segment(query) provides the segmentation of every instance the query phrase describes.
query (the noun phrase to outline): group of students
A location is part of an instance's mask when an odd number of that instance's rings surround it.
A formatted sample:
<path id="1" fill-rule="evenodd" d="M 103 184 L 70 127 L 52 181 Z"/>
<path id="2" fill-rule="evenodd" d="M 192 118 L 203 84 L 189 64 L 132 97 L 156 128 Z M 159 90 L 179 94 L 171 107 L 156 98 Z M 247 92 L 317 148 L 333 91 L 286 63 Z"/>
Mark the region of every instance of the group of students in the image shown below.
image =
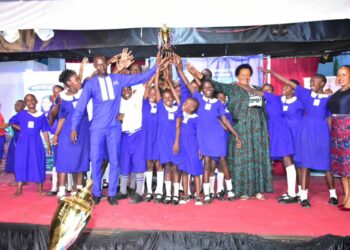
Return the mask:
<path id="1" fill-rule="evenodd" d="M 56 99 L 48 119 L 36 109 L 37 99 L 29 93 L 23 100 L 16 103 L 17 114 L 11 118 L 9 124 L 20 134 L 15 147 L 14 171 L 18 185 L 16 195 L 21 195 L 23 182 L 38 182 L 40 194 L 45 178 L 45 150 L 39 132 L 43 132 L 47 147 L 47 154 L 52 154 L 48 133 L 56 121 L 52 143 L 55 147 L 55 166 L 58 173 L 58 198 L 64 198 L 68 172 L 74 175 L 75 191 L 82 188 L 85 173 L 89 170 L 91 165 L 93 185 L 93 197 L 95 204 L 99 204 L 102 196 L 102 178 L 104 161 L 109 161 L 109 176 L 108 201 L 110 205 L 117 205 L 117 200 L 128 198 L 127 188 L 131 173 L 136 176 L 136 192 L 131 198 L 131 203 L 153 200 L 158 203 L 187 204 L 191 199 L 192 177 L 194 181 L 194 197 L 196 205 L 209 204 L 214 198 L 234 200 L 235 196 L 227 158 L 229 137 L 233 137 L 238 150 L 244 146 L 234 128 L 234 121 L 227 105 L 227 97 L 225 93 L 216 91 L 213 82 L 208 78 L 196 79 L 190 82 L 184 74 L 181 58 L 175 54 L 161 59 L 158 54 L 156 66 L 143 74 L 140 66 L 132 63 L 132 58 L 127 58 L 128 51 L 116 58 L 117 66 L 112 74 L 107 74 L 107 60 L 102 56 L 94 57 L 95 75 L 86 80 L 82 86 L 79 75 L 71 70 L 64 70 L 58 79 L 66 86 Z M 327 103 L 329 96 L 323 93 L 323 87 L 326 82 L 325 76 L 316 75 L 311 78 L 311 90 L 304 89 L 295 81 L 289 80 L 274 72 L 268 71 L 285 83 L 282 96 L 273 95 L 273 86 L 264 84 L 261 91 L 249 86 L 238 85 L 251 95 L 263 97 L 268 118 L 268 129 L 270 141 L 270 156 L 272 160 L 282 160 L 287 172 L 287 193 L 277 198 L 280 203 L 296 203 L 300 198 L 302 207 L 310 207 L 308 192 L 310 169 L 326 170 L 327 182 L 330 192 L 330 205 L 337 205 L 338 201 L 334 186 L 333 176 L 330 170 L 329 131 L 327 120 L 328 112 Z M 180 82 L 174 85 L 171 65 L 175 65 Z M 91 99 L 93 107 L 92 121 L 88 119 L 87 105 Z M 152 184 L 154 169 L 157 181 L 155 191 Z M 217 188 L 214 196 L 215 169 L 217 169 Z M 245 64 L 238 68 L 252 70 L 249 65 Z M 180 198 L 180 183 L 182 183 L 183 195 Z M 299 193 L 296 193 L 297 178 L 299 182 Z M 201 199 L 201 190 L 204 195 Z"/>

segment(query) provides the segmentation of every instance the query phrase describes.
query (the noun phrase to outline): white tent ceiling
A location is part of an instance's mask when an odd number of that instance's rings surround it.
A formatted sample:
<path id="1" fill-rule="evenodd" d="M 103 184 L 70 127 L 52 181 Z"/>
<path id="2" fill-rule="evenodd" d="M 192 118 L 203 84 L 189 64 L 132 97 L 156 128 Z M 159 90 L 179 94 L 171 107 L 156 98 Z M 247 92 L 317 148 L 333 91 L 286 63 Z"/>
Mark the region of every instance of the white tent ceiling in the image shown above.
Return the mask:
<path id="1" fill-rule="evenodd" d="M 220 0 L 178 0 L 174 1 L 140 0 L 129 1 L 107 0 L 41 0 L 34 1 L 28 0 L 22 1 L 10 0 L 0 2 L 0 30 L 23 29 L 35 29 L 33 28 L 64 30 L 98 30 L 149 27 L 158 27 L 166 24 L 170 27 L 227 27 L 260 25 L 292 23 L 350 18 L 350 0 Z"/>

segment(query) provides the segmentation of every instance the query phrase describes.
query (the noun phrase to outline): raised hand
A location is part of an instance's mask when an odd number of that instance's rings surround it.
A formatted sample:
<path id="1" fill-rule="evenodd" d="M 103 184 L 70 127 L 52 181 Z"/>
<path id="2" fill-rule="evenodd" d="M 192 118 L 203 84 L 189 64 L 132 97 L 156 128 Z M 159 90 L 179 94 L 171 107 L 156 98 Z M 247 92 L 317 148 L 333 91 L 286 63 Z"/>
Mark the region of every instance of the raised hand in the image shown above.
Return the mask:
<path id="1" fill-rule="evenodd" d="M 188 70 L 190 74 L 199 79 L 202 79 L 203 78 L 203 74 L 197 70 L 194 66 L 189 63 L 187 63 L 187 70 Z"/>
<path id="2" fill-rule="evenodd" d="M 119 59 L 116 60 L 116 67 L 118 72 L 122 71 L 123 69 L 127 69 L 133 62 L 134 64 L 134 58 L 132 54 L 131 55 L 132 51 L 128 51 L 128 49 L 126 48 L 124 48 Z"/>
<path id="3" fill-rule="evenodd" d="M 258 71 L 259 70 L 263 73 L 268 74 L 266 73 L 271 73 L 271 70 L 266 69 L 262 67 L 258 67 Z"/>
<path id="4" fill-rule="evenodd" d="M 173 62 L 178 70 L 181 71 L 183 71 L 183 66 L 181 57 L 174 53 L 173 56 Z"/>

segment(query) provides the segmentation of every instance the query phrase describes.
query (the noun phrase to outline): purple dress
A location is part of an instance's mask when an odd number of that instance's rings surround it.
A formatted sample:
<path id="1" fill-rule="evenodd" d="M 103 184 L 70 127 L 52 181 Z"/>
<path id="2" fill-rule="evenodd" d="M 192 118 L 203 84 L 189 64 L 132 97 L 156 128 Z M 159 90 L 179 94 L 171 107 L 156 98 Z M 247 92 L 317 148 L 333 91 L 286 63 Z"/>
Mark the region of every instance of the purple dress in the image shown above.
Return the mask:
<path id="1" fill-rule="evenodd" d="M 302 167 L 318 170 L 330 170 L 330 132 L 327 121 L 327 117 L 329 114 L 327 107 L 329 96 L 324 94 L 320 95 L 315 93 L 310 90 L 297 86 L 295 94 L 302 102 L 306 111 L 300 126 L 300 130 L 297 137 L 297 146 L 294 157 L 295 161 L 300 162 Z"/>
<path id="2" fill-rule="evenodd" d="M 198 115 L 199 116 L 198 123 L 198 132 L 197 137 L 200 151 L 202 155 L 212 157 L 225 157 L 227 154 L 227 144 L 222 142 L 226 142 L 225 130 L 219 122 L 218 118 L 226 114 L 224 105 L 216 99 L 207 99 L 201 94 L 196 91 L 192 96 L 199 102 Z"/>
<path id="3" fill-rule="evenodd" d="M 264 97 L 266 101 L 266 109 L 268 117 L 268 128 L 270 140 L 270 155 L 271 159 L 281 159 L 282 157 L 292 155 L 294 152 L 294 145 L 292 136 L 287 123 L 285 119 L 283 118 L 283 114 L 281 102 L 281 97 L 265 92 L 264 93 Z"/>
<path id="4" fill-rule="evenodd" d="M 203 166 L 202 162 L 199 157 L 199 148 L 197 140 L 198 114 L 194 114 L 188 115 L 190 114 L 183 113 L 182 118 L 180 138 L 180 148 L 181 154 L 183 158 L 183 163 L 179 167 L 180 170 L 193 176 L 198 176 L 203 174 Z"/>
<path id="5" fill-rule="evenodd" d="M 143 101 L 142 114 L 142 128 L 145 134 L 146 145 L 145 152 L 145 159 L 148 160 L 159 160 L 159 156 L 157 144 L 157 131 L 158 125 L 157 104 L 155 103 L 150 103 L 149 99 L 144 99 Z"/>
<path id="6" fill-rule="evenodd" d="M 30 113 L 26 110 L 19 112 L 14 118 L 11 124 L 19 124 L 21 131 L 16 147 L 15 152 L 16 159 L 15 164 L 15 176 L 17 182 L 31 182 L 44 183 L 45 179 L 46 163 L 46 155 L 45 150 L 42 139 L 39 132 L 48 132 L 50 129 L 47 119 L 43 113 L 37 111 L 34 115 Z"/>
<path id="7" fill-rule="evenodd" d="M 20 135 L 20 131 L 14 128 L 13 129 L 14 133 L 9 145 L 8 150 L 6 161 L 5 170 L 6 173 L 14 173 L 15 155 L 15 149 Z M 14 122 L 14 120 L 17 118 L 14 118 L 17 114 L 11 118 L 9 122 L 11 124 L 19 125 L 18 122 Z"/>
<path id="8" fill-rule="evenodd" d="M 180 115 L 180 111 L 177 105 L 170 108 L 164 106 L 162 99 L 157 103 L 158 121 L 157 142 L 160 159 L 161 164 L 168 163 L 170 162 L 177 165 L 181 164 L 181 158 L 179 154 L 173 154 L 173 146 L 175 141 L 176 135 L 176 120 Z"/>
<path id="9" fill-rule="evenodd" d="M 287 99 L 283 96 L 282 95 L 281 100 L 282 104 L 283 116 L 287 123 L 292 135 L 294 146 L 294 151 L 299 146 L 295 143 L 297 142 L 297 137 L 304 114 L 305 110 L 302 102 L 295 96 L 293 98 Z M 295 164 L 299 167 L 300 163 L 294 160 Z"/>
<path id="10" fill-rule="evenodd" d="M 89 170 L 89 155 L 90 151 L 89 128 L 89 123 L 87 111 L 86 110 L 81 120 L 77 129 L 78 137 L 78 141 L 74 144 L 72 143 L 70 138 L 71 130 L 71 120 L 77 103 L 81 94 L 82 90 L 81 90 L 74 95 L 69 96 L 64 93 L 60 94 L 62 100 L 58 117 L 60 119 L 65 118 L 63 126 L 58 139 L 56 167 L 56 171 L 60 173 L 79 173 L 84 172 Z"/>

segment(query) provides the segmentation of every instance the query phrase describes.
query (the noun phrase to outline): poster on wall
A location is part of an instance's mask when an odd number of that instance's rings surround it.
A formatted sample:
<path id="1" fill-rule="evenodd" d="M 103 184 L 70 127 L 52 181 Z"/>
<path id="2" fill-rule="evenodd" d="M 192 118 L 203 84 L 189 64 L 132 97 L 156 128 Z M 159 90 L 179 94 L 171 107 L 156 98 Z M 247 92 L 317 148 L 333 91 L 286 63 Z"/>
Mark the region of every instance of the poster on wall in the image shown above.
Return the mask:
<path id="1" fill-rule="evenodd" d="M 36 72 L 28 71 L 23 73 L 24 91 L 24 95 L 29 94 L 33 94 L 36 98 L 38 102 L 36 107 L 39 112 L 43 112 L 47 117 L 47 115 L 52 104 L 51 94 L 52 96 L 52 90 L 55 85 L 62 85 L 58 80 L 61 71 L 54 71 Z M 53 156 L 47 156 L 47 160 L 46 169 L 47 173 L 51 172 L 53 165 Z M 45 141 L 43 140 L 45 147 L 46 149 Z M 51 138 L 54 135 L 50 135 Z"/>

